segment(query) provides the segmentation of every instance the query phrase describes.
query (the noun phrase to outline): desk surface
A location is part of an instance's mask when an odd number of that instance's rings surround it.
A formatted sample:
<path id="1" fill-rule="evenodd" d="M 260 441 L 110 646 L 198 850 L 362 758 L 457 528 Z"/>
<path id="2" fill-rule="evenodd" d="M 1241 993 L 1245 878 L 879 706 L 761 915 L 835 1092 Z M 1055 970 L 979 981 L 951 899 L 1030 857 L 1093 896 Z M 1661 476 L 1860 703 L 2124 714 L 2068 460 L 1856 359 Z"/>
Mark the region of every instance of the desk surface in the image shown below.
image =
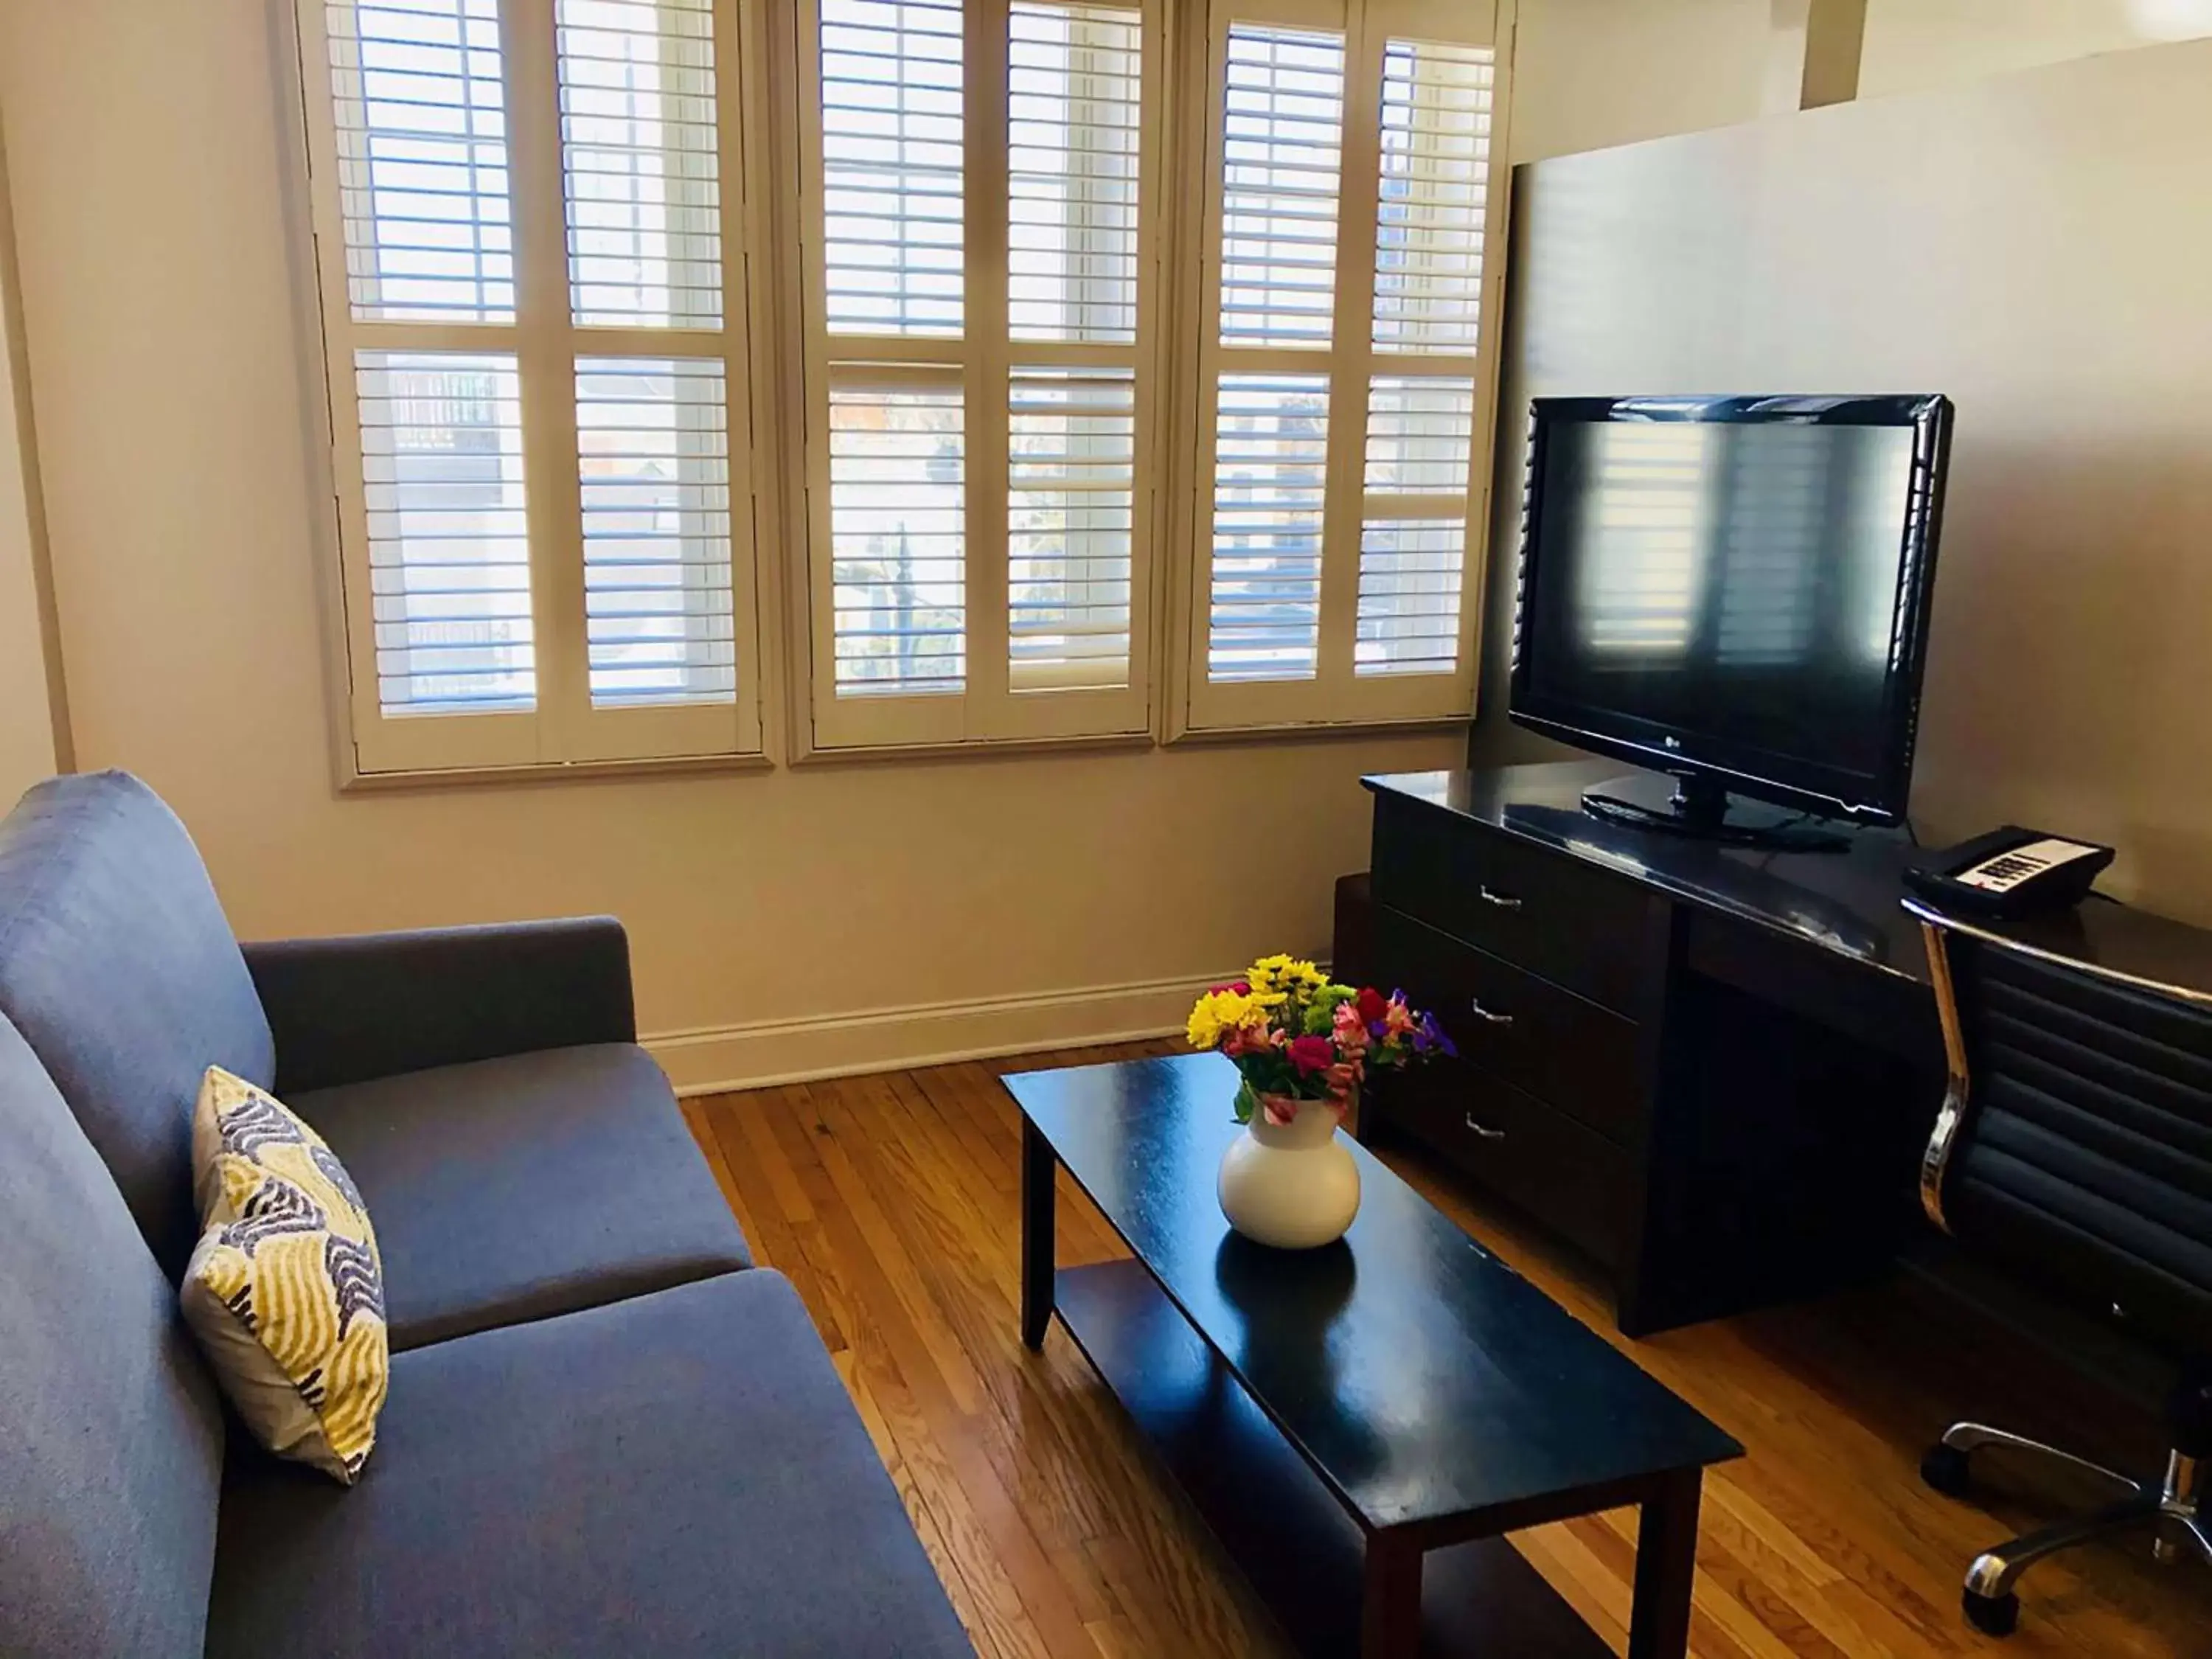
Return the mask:
<path id="1" fill-rule="evenodd" d="M 1902 832 L 1865 828 L 1845 853 L 1771 853 L 1673 836 L 1597 817 L 1580 810 L 1583 789 L 1624 775 L 1620 763 L 1599 760 L 1371 776 L 1363 780 L 1368 789 L 1465 818 L 1653 885 L 1677 897 L 1820 947 L 1903 979 L 1926 983 L 1928 973 L 1919 922 L 1905 910 L 1902 872 L 1916 852 Z M 1974 921 L 1976 927 L 2050 955 L 2081 963 L 2126 979 L 2212 999 L 2212 932 L 2094 896 L 2079 907 L 2011 922 Z"/>
<path id="2" fill-rule="evenodd" d="M 1928 971 L 1919 924 L 1903 910 L 1902 871 L 1913 849 L 1902 832 L 1864 828 L 1841 853 L 1777 853 L 1680 836 L 1599 818 L 1581 810 L 1582 792 L 1629 771 L 1618 762 L 1595 760 L 1490 769 L 1375 775 L 1363 780 L 1371 792 L 1409 799 L 1603 867 L 1759 927 L 1809 942 L 1888 974 L 1925 983 Z"/>

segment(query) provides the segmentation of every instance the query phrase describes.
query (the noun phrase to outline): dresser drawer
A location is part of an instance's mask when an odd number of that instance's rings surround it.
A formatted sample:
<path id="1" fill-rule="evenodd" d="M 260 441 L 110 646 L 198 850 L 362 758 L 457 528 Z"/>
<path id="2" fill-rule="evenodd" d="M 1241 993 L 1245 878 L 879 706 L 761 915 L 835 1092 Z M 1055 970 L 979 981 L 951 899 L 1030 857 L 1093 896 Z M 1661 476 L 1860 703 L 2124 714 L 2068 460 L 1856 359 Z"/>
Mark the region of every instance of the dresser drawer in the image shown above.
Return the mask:
<path id="1" fill-rule="evenodd" d="M 1637 1064 L 1637 1027 L 1628 1020 L 1388 907 L 1375 911 L 1376 964 L 1390 986 L 1402 987 L 1415 1006 L 1433 1011 L 1466 1059 L 1476 1067 L 1565 1111 L 1626 1147 L 1640 1144 L 1641 1096 Z"/>
<path id="2" fill-rule="evenodd" d="M 1609 1267 L 1619 1267 L 1626 1257 L 1625 1231 L 1634 1194 L 1632 1164 L 1624 1152 L 1561 1113 L 1462 1064 L 1444 1062 L 1392 1079 L 1382 1099 L 1384 1117 L 1419 1137 L 1474 1180 Z"/>
<path id="3" fill-rule="evenodd" d="M 1607 872 L 1521 842 L 1502 833 L 1387 795 L 1377 797 L 1371 882 L 1375 901 L 1429 924 L 1607 1008 L 1633 1016 L 1640 1007 L 1644 948 L 1651 920 L 1662 900 Z"/>

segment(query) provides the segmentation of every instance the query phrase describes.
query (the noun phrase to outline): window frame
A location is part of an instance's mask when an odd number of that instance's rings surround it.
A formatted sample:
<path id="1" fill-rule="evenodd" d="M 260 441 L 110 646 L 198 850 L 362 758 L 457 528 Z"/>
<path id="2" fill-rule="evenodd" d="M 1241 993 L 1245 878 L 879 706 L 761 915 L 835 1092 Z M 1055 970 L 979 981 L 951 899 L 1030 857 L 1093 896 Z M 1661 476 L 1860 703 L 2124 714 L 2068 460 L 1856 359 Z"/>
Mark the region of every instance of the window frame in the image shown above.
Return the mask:
<path id="1" fill-rule="evenodd" d="M 807 115 L 818 83 L 818 0 L 714 0 L 724 301 L 720 331 L 577 325 L 573 320 L 559 127 L 556 0 L 501 0 L 517 312 L 507 325 L 355 321 L 337 195 L 337 135 L 322 0 L 278 8 L 298 64 L 307 296 L 302 325 L 321 357 L 320 419 L 331 501 L 325 599 L 338 780 L 343 788 L 648 770 L 739 769 L 787 763 L 1457 727 L 1472 715 L 1478 679 L 1503 330 L 1516 1 L 1399 0 L 1138 0 L 1142 39 L 1138 341 L 1106 349 L 1008 337 L 1006 191 L 965 192 L 965 323 L 961 338 L 830 336 L 810 322 L 821 284 L 821 125 Z M 966 408 L 998 399 L 997 443 L 967 447 L 967 522 L 1006 525 L 1009 370 L 1113 361 L 1133 368 L 1136 410 L 1128 685 L 1014 692 L 1008 684 L 1006 534 L 967 562 L 966 691 L 941 697 L 835 698 L 827 558 L 826 417 L 829 350 L 847 340 L 902 375 L 956 348 Z M 1213 684 L 1206 678 L 1219 302 L 1224 52 L 1231 21 L 1341 31 L 1347 45 L 1339 245 L 1362 244 L 1366 264 L 1340 256 L 1338 324 L 1328 351 L 1279 354 L 1332 377 L 1320 668 L 1313 680 Z M 1473 421 L 1455 670 L 1448 675 L 1352 674 L 1369 377 L 1437 372 L 1437 359 L 1375 352 L 1371 335 L 1383 52 L 1391 37 L 1489 46 L 1494 54 Z M 379 701 L 354 351 L 378 348 L 513 352 L 522 380 L 538 701 L 530 713 L 386 715 Z M 720 363 L 726 394 L 736 699 L 732 704 L 592 708 L 588 688 L 574 370 L 579 357 L 703 357 Z M 1006 174 L 1008 0 L 969 0 L 964 21 L 963 168 L 970 178 Z M 988 288 L 1000 327 L 978 341 L 975 296 Z M 1205 191 L 1171 187 L 1202 163 Z"/>
<path id="2" fill-rule="evenodd" d="M 785 387 L 786 434 L 799 434 L 786 461 L 791 548 L 790 743 L 793 760 L 1155 742 L 1166 452 L 1164 392 L 1170 368 L 1162 286 L 1172 216 L 1164 200 L 1167 143 L 1149 123 L 1139 148 L 1136 339 L 1128 345 L 1013 340 L 1008 325 L 1008 0 L 965 0 L 963 30 L 963 308 L 959 336 L 831 334 L 819 315 L 824 233 L 819 0 L 795 0 L 778 9 L 791 46 L 776 111 L 780 179 L 792 209 L 777 239 L 783 250 L 784 342 L 794 342 L 799 367 Z M 964 688 L 957 693 L 837 695 L 830 538 L 829 395 L 832 385 L 957 385 L 963 394 Z M 1128 672 L 1124 687 L 1013 690 L 1009 663 L 1009 393 L 1015 368 L 1127 366 L 1135 378 Z M 1102 0 L 1139 15 L 1139 108 L 1147 116 L 1166 106 L 1166 0 Z"/>
<path id="3" fill-rule="evenodd" d="M 1191 7 L 1185 21 L 1185 52 L 1205 68 L 1179 88 L 1182 119 L 1202 161 L 1206 189 L 1182 204 L 1184 224 L 1176 279 L 1188 367 L 1176 388 L 1188 415 L 1188 435 L 1178 435 L 1173 589 L 1166 659 L 1173 674 L 1162 739 L 1166 743 L 1376 727 L 1460 726 L 1474 714 L 1488 552 L 1510 192 L 1507 158 L 1517 0 L 1219 0 Z M 1224 201 L 1222 182 L 1228 40 L 1232 24 L 1337 32 L 1345 39 L 1346 77 L 1338 207 L 1337 305 L 1327 349 L 1223 347 L 1219 323 Z M 1225 362 L 1249 373 L 1326 374 L 1331 384 L 1316 671 L 1312 678 L 1215 683 L 1208 677 L 1218 385 Z M 1372 343 L 1382 150 L 1381 121 L 1385 54 L 1393 38 L 1491 49 L 1492 76 L 1477 349 L 1471 355 L 1377 352 Z M 1373 378 L 1407 375 L 1473 380 L 1474 398 L 1455 665 L 1451 674 L 1355 674 L 1354 665 L 1369 392 Z"/>
<path id="4" fill-rule="evenodd" d="M 331 507 L 335 653 L 346 715 L 338 736 L 340 781 L 349 787 L 418 780 L 757 764 L 765 760 L 763 703 L 774 665 L 766 617 L 775 561 L 758 557 L 769 469 L 756 442 L 769 419 L 765 378 L 756 368 L 751 342 L 768 337 L 763 285 L 750 279 L 763 195 L 758 17 L 750 0 L 713 0 L 723 307 L 720 330 L 578 324 L 574 320 L 558 74 L 558 0 L 498 0 L 515 295 L 510 323 L 396 321 L 354 317 L 339 181 L 337 118 L 325 0 L 297 0 L 278 10 L 287 20 L 298 72 L 316 343 L 319 349 Z M 536 690 L 531 710 L 387 714 L 380 696 L 356 353 L 373 349 L 511 355 L 519 373 Z M 589 686 L 581 467 L 577 439 L 577 362 L 587 359 L 672 357 L 718 362 L 724 381 L 734 672 L 730 701 L 594 707 Z"/>

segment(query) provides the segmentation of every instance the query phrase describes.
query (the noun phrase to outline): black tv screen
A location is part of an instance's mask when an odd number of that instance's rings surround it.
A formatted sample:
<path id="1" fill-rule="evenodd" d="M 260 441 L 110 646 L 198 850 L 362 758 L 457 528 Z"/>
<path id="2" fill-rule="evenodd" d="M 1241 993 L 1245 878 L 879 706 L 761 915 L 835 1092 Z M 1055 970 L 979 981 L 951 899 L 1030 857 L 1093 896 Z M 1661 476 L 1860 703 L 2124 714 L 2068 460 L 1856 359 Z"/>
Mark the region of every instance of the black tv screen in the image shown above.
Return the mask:
<path id="1" fill-rule="evenodd" d="M 1947 399 L 1915 397 L 1538 399 L 1534 404 L 1510 710 L 1516 721 L 1584 747 L 1788 805 L 1889 823 L 1905 811 L 1949 418 Z"/>

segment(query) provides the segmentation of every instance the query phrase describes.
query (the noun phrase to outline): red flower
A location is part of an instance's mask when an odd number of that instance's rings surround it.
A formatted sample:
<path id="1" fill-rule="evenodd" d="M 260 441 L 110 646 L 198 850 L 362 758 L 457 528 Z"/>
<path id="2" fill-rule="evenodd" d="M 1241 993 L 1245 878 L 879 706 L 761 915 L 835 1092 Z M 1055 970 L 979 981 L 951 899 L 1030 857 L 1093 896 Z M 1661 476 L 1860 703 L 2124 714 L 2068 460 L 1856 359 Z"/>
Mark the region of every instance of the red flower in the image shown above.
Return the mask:
<path id="1" fill-rule="evenodd" d="M 1289 1042 L 1287 1054 L 1301 1075 L 1325 1072 L 1337 1061 L 1334 1046 L 1328 1037 L 1316 1036 L 1301 1036 Z"/>
<path id="2" fill-rule="evenodd" d="M 1250 994 L 1250 986 L 1248 981 L 1239 980 L 1226 984 L 1211 987 L 1211 994 L 1231 993 L 1240 996 Z"/>
<path id="3" fill-rule="evenodd" d="M 1364 1024 L 1370 1027 L 1383 1018 L 1387 1006 L 1387 1000 L 1374 988 L 1365 988 L 1358 992 L 1356 1005 L 1359 1018 Z"/>

